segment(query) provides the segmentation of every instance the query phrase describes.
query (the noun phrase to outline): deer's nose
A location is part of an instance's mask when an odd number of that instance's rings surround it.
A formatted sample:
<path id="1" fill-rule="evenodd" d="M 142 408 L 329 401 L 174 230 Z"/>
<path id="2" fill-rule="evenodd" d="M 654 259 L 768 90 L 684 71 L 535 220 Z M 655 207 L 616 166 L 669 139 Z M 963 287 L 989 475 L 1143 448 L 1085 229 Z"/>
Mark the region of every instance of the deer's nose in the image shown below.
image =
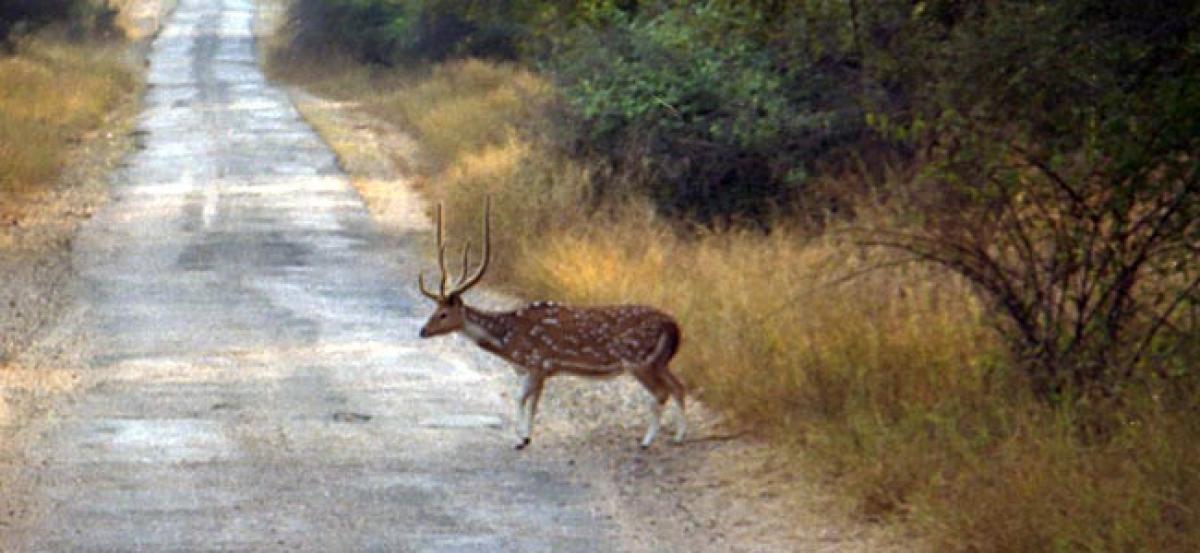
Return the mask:
<path id="1" fill-rule="evenodd" d="M 422 327 L 419 333 L 419 337 L 423 338 L 427 338 L 430 336 L 430 332 L 429 332 L 427 327 Z"/>

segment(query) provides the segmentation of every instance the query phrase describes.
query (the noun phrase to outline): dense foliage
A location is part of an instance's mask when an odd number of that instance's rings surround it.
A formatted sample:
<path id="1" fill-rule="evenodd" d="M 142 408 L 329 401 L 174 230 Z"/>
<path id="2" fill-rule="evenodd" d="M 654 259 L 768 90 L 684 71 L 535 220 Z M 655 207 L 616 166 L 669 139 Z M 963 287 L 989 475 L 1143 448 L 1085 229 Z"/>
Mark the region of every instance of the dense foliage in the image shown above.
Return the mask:
<path id="1" fill-rule="evenodd" d="M 991 300 L 1013 351 L 1026 361 L 1032 386 L 1043 399 L 1091 390 L 1108 397 L 1129 382 L 1186 380 L 1197 341 L 1200 216 L 1200 4 L 1167 0 L 919 1 L 675 1 L 603 0 L 495 2 L 476 0 L 297 0 L 293 19 L 301 47 L 335 47 L 364 61 L 389 64 L 470 55 L 513 60 L 555 76 L 560 86 L 561 119 L 549 141 L 600 168 L 591 182 L 597 195 L 634 188 L 668 213 L 708 221 L 750 220 L 767 226 L 777 212 L 818 220 L 848 204 L 869 185 L 873 197 L 903 197 L 908 225 L 872 230 L 866 241 L 891 246 L 959 272 Z M 840 178 L 847 174 L 879 175 L 899 167 L 907 179 Z"/>
<path id="2" fill-rule="evenodd" d="M 301 0 L 291 5 L 290 24 L 297 46 L 303 49 L 316 50 L 331 48 L 350 54 L 360 61 L 385 65 L 418 59 L 439 60 L 454 56 L 472 55 L 476 56 L 514 58 L 521 31 L 517 28 L 519 17 L 511 2 L 496 3 L 479 0 Z"/>
<path id="3" fill-rule="evenodd" d="M 814 58 L 785 59 L 785 53 L 746 34 L 747 28 L 729 29 L 728 13 L 711 5 L 691 9 L 667 10 L 653 16 L 619 18 L 602 28 L 586 27 L 560 40 L 558 54 L 547 62 L 565 84 L 564 93 L 585 152 L 608 158 L 618 173 L 634 173 L 663 208 L 703 219 L 736 216 L 765 220 L 770 209 L 803 199 L 802 192 L 818 161 L 866 139 L 863 112 L 852 96 L 836 93 L 853 80 L 852 74 L 837 67 L 825 72 L 816 70 Z"/>
<path id="4" fill-rule="evenodd" d="M 66 24 L 71 34 L 78 36 L 91 33 L 105 33 L 112 30 L 113 22 L 117 12 L 105 3 L 88 0 L 0 0 L 0 46 L 8 47 L 14 32 L 28 31 L 51 24 L 58 23 Z"/>

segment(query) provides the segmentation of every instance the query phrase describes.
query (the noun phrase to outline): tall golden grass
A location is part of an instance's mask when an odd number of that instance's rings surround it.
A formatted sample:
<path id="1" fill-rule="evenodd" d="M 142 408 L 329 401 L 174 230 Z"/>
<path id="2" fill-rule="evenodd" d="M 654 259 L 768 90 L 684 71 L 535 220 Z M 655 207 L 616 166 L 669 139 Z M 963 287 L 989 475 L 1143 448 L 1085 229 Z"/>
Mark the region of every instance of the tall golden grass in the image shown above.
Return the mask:
<path id="1" fill-rule="evenodd" d="M 497 264 L 490 281 L 529 295 L 582 303 L 642 302 L 660 306 L 680 318 L 685 340 L 676 366 L 695 394 L 742 425 L 772 438 L 782 453 L 804 460 L 845 491 L 863 517 L 904 522 L 923 533 L 936 551 L 1200 551 L 1200 417 L 1166 412 L 1147 394 L 1144 404 L 1121 406 L 1123 423 L 1102 440 L 1080 432 L 1080 410 L 1048 407 L 1031 399 L 990 324 L 990 311 L 963 281 L 936 267 L 899 263 L 885 251 L 862 248 L 836 229 L 814 236 L 781 222 L 771 234 L 745 230 L 699 231 L 661 220 L 637 200 L 589 211 L 591 182 L 587 165 L 555 153 L 535 131 L 550 123 L 542 113 L 553 91 L 535 74 L 509 66 L 469 61 L 445 64 L 418 75 L 374 74 L 360 68 L 333 74 L 318 70 L 320 86 L 416 133 L 430 154 L 423 192 L 447 205 L 452 236 L 472 236 L 484 195 L 494 198 Z"/>
<path id="2" fill-rule="evenodd" d="M 46 37 L 28 39 L 20 44 L 15 55 L 0 58 L 0 141 L 0 199 L 10 201 L 53 183 L 61 170 L 65 157 L 72 147 L 84 140 L 86 133 L 100 126 L 118 102 L 128 98 L 136 87 L 136 79 L 120 48 L 93 44 L 75 44 Z"/>

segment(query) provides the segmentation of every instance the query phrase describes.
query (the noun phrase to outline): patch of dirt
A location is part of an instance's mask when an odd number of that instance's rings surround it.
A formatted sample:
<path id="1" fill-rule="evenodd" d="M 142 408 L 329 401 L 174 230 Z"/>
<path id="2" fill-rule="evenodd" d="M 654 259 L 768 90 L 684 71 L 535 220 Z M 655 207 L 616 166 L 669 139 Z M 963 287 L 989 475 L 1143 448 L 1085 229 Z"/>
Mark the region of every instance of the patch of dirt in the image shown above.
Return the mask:
<path id="1" fill-rule="evenodd" d="M 630 377 L 598 381 L 565 377 L 548 380 L 539 411 L 531 448 L 522 453 L 569 464 L 579 479 L 600 490 L 598 497 L 616 498 L 613 505 L 598 505 L 597 509 L 614 515 L 630 551 L 911 551 L 911 542 L 886 527 L 855 522 L 845 515 L 844 503 L 771 445 L 727 426 L 720 416 L 693 399 L 688 407 L 689 437 L 682 446 L 669 444 L 677 414 L 673 406 L 666 411 L 663 430 L 653 447 L 643 451 L 636 447 L 649 418 L 648 396 Z M 404 132 L 355 109 L 353 104 L 333 102 L 293 89 L 292 97 L 303 114 L 333 148 L 378 224 L 386 231 L 397 232 L 432 229 L 410 168 L 417 167 L 418 145 Z M 473 292 L 472 303 L 488 308 L 514 307 L 522 302 L 492 291 Z M 509 400 L 517 392 L 517 379 L 501 360 L 480 356 L 492 375 L 512 382 Z"/>

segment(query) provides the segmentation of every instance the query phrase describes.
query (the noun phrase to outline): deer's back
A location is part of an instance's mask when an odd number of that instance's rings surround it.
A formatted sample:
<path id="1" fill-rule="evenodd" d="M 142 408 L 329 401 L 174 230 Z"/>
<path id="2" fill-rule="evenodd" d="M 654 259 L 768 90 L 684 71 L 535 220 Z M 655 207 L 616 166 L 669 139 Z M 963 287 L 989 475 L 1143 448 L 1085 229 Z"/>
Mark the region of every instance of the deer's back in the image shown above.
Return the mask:
<path id="1" fill-rule="evenodd" d="M 586 370 L 589 366 L 599 370 L 627 364 L 641 364 L 653 356 L 663 354 L 662 348 L 669 347 L 672 355 L 679 339 L 678 327 L 671 317 L 651 307 L 638 305 L 601 306 L 597 307 L 572 307 L 549 303 L 533 303 L 515 312 L 518 331 L 512 347 L 513 361 L 525 365 L 544 363 L 547 369 L 556 364 L 557 368 Z"/>

